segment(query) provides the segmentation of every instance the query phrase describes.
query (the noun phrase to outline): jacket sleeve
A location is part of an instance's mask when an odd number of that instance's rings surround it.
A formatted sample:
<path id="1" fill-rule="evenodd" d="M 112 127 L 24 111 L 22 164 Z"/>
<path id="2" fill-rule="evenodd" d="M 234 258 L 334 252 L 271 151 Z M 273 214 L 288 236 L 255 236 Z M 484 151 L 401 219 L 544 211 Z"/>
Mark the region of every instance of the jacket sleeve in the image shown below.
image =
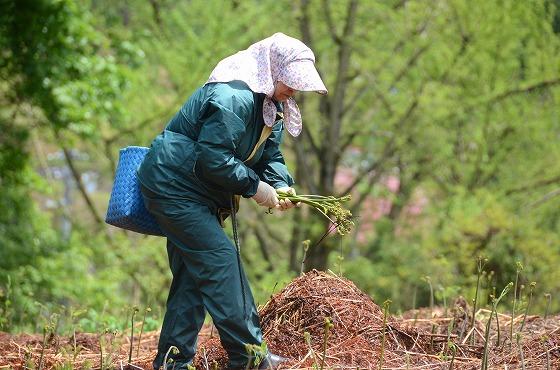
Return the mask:
<path id="1" fill-rule="evenodd" d="M 274 125 L 270 136 L 266 141 L 263 153 L 259 161 L 255 166 L 255 170 L 262 180 L 266 182 L 275 188 L 290 186 L 294 185 L 294 180 L 290 174 L 285 163 L 284 158 L 279 148 L 282 140 L 283 126 L 283 122 L 279 122 Z"/>
<path id="2" fill-rule="evenodd" d="M 246 104 L 239 104 L 239 100 L 235 99 L 231 102 L 227 100 L 209 100 L 205 105 L 204 111 L 200 119 L 202 124 L 197 143 L 196 153 L 197 157 L 194 169 L 195 174 L 199 179 L 217 190 L 241 195 L 248 198 L 255 194 L 260 180 L 258 175 L 241 161 L 235 157 L 236 148 L 240 138 L 246 131 L 246 120 L 250 118 L 251 110 Z"/>

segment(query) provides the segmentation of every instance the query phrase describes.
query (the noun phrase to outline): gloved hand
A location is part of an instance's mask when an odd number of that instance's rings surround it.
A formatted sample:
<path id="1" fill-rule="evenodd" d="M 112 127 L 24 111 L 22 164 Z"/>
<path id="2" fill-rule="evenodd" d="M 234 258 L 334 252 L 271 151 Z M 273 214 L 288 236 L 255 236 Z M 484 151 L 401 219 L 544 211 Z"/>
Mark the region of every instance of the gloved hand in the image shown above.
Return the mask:
<path id="1" fill-rule="evenodd" d="M 294 203 L 288 199 L 281 199 L 283 200 L 279 200 L 278 207 L 281 211 L 284 211 L 290 209 L 294 207 L 299 207 L 301 203 L 301 202 Z M 282 187 L 276 189 L 277 194 L 278 193 L 286 193 L 292 195 L 296 195 L 296 192 L 294 188 L 290 187 Z"/>
<path id="2" fill-rule="evenodd" d="M 268 184 L 260 180 L 257 190 L 256 194 L 252 197 L 258 205 L 263 206 L 269 208 L 278 208 L 279 203 L 276 192 L 274 188 Z"/>

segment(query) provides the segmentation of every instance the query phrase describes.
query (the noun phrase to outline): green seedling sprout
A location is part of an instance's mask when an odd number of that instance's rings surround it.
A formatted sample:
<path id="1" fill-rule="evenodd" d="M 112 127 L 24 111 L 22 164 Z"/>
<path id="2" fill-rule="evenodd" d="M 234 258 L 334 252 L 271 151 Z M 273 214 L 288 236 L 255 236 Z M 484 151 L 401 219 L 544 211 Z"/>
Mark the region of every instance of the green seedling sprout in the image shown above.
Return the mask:
<path id="1" fill-rule="evenodd" d="M 342 276 L 342 264 L 344 260 L 344 256 L 341 255 L 343 254 L 339 254 L 336 258 L 336 264 L 338 268 L 338 276 Z"/>
<path id="2" fill-rule="evenodd" d="M 491 313 L 486 326 L 485 335 L 485 339 L 483 357 L 481 368 L 481 370 L 487 370 L 488 366 L 488 353 L 489 339 L 490 329 L 492 317 L 497 311 L 497 307 L 499 303 L 507 294 L 514 284 L 511 281 L 502 291 L 498 298 L 492 297 L 492 308 Z"/>
<path id="3" fill-rule="evenodd" d="M 434 299 L 434 294 L 433 287 L 430 276 L 424 276 L 423 279 L 429 285 L 430 291 L 430 319 L 431 321 L 433 317 Z"/>
<path id="4" fill-rule="evenodd" d="M 529 293 L 528 302 L 524 312 L 524 314 L 521 326 L 519 331 L 521 332 L 523 331 L 526 320 L 532 301 L 533 292 L 536 285 L 536 282 L 531 282 L 530 285 L 529 289 Z"/>
<path id="5" fill-rule="evenodd" d="M 45 325 L 43 328 L 43 336 L 41 344 L 41 348 L 40 357 L 38 368 L 40 370 L 42 370 L 43 366 L 44 353 L 47 342 L 47 337 L 50 331 L 50 325 Z"/>
<path id="6" fill-rule="evenodd" d="M 137 350 L 136 354 L 136 358 L 138 358 L 140 349 L 141 341 L 143 333 L 144 326 L 147 314 L 151 312 L 151 308 L 150 307 L 146 307 L 146 308 L 144 311 L 141 327 L 139 336 Z"/>
<path id="7" fill-rule="evenodd" d="M 307 253 L 309 249 L 311 241 L 310 240 L 306 240 L 302 242 L 304 253 L 303 252 L 303 257 L 301 263 L 301 267 L 300 274 L 302 275 L 304 274 L 305 266 L 305 262 L 307 257 Z"/>
<path id="8" fill-rule="evenodd" d="M 451 348 L 452 343 L 451 339 L 451 335 L 453 327 L 455 324 L 455 318 L 452 318 L 449 323 L 447 329 L 447 336 L 445 345 L 442 351 L 443 356 L 447 356 L 447 352 L 448 348 Z"/>
<path id="9" fill-rule="evenodd" d="M 546 369 L 549 370 L 551 369 L 550 364 L 550 353 L 549 355 L 550 350 L 547 347 L 545 342 L 546 354 Z M 548 336 L 545 335 L 542 339 L 542 340 L 546 342 L 548 340 Z"/>
<path id="10" fill-rule="evenodd" d="M 477 279 L 475 291 L 475 296 L 473 300 L 473 307 L 471 323 L 470 328 L 471 329 L 474 327 L 475 323 L 475 316 L 477 311 L 478 295 L 480 288 L 480 279 L 484 270 L 484 268 L 488 260 L 487 258 L 483 258 L 482 256 L 478 256 L 477 259 Z M 474 336 L 470 338 L 473 345 L 474 340 Z"/>
<path id="11" fill-rule="evenodd" d="M 295 203 L 299 202 L 310 206 L 314 208 L 333 224 L 336 225 L 337 230 L 340 235 L 346 235 L 351 231 L 354 226 L 354 223 L 352 215 L 350 211 L 342 207 L 342 203 L 350 200 L 352 196 L 346 195 L 341 197 L 314 195 L 294 195 L 281 192 L 277 194 L 279 200 L 287 199 Z"/>
<path id="12" fill-rule="evenodd" d="M 178 355 L 180 352 L 178 348 L 174 346 L 170 346 L 164 357 L 163 366 L 164 369 L 162 370 L 167 370 L 168 362 L 172 362 L 174 363 L 174 361 L 171 357 L 168 361 L 168 358 L 169 354 Z M 175 364 L 172 366 L 174 367 L 175 365 Z"/>
<path id="13" fill-rule="evenodd" d="M 391 300 L 385 300 L 383 304 L 383 315 L 384 313 L 383 320 L 382 336 L 381 347 L 379 364 L 378 368 L 381 370 L 383 365 L 384 358 L 385 336 L 386 329 L 388 316 L 389 314 L 389 309 L 391 302 Z"/>
<path id="14" fill-rule="evenodd" d="M 324 331 L 322 352 L 322 357 L 321 361 L 320 370 L 323 370 L 324 365 L 326 356 L 326 352 L 327 348 L 328 338 L 330 330 L 333 326 L 332 322 L 329 317 L 325 317 L 324 327 Z"/>
<path id="15" fill-rule="evenodd" d="M 312 347 L 311 338 L 310 333 L 306 331 L 304 333 L 304 339 L 309 348 L 311 354 L 312 354 L 314 361 L 314 368 L 318 368 L 319 367 L 317 358 L 315 352 Z"/>
<path id="16" fill-rule="evenodd" d="M 448 369 L 448 370 L 452 370 L 453 368 L 454 361 L 456 356 L 457 346 L 451 340 L 449 343 L 449 348 L 451 348 L 452 354 L 452 355 Z"/>
<path id="17" fill-rule="evenodd" d="M 544 296 L 547 301 L 547 303 L 545 309 L 544 317 L 545 325 L 546 326 L 548 316 L 549 312 L 549 310 L 551 302 L 551 294 L 549 293 L 545 293 Z"/>
<path id="18" fill-rule="evenodd" d="M 487 275 L 487 289 L 490 290 L 495 296 L 495 287 L 493 283 L 494 283 L 495 272 L 492 269 Z M 488 299 L 490 294 L 487 293 L 485 296 L 485 305 L 487 306 L 489 305 L 489 301 Z M 492 287 L 492 289 L 489 288 Z"/>
<path id="19" fill-rule="evenodd" d="M 520 358 L 522 370 L 525 370 L 524 352 L 521 343 L 521 333 L 517 332 L 519 333 L 516 333 L 516 342 L 518 347 Z"/>
<path id="20" fill-rule="evenodd" d="M 32 349 L 29 346 L 27 343 L 24 358 L 25 367 L 23 368 L 27 370 L 27 369 L 31 370 L 35 369 L 35 364 L 33 361 Z"/>
<path id="21" fill-rule="evenodd" d="M 515 309 L 517 304 L 517 292 L 519 276 L 520 272 L 524 269 L 520 261 L 519 260 L 516 264 L 517 268 L 516 269 L 516 275 L 514 287 L 514 294 L 513 298 L 511 318 L 510 325 L 510 345 L 512 344 L 513 340 L 513 329 L 515 313 Z"/>
<path id="22" fill-rule="evenodd" d="M 266 342 L 262 341 L 261 345 L 245 344 L 245 349 L 250 359 L 246 365 L 245 370 L 248 370 L 255 367 L 258 368 L 263 361 L 267 361 L 267 356 L 268 350 Z"/>
<path id="23" fill-rule="evenodd" d="M 434 313 L 433 315 L 434 301 L 434 293 L 433 286 L 431 281 L 431 277 L 425 275 L 424 279 L 427 283 L 429 285 L 430 291 L 430 313 L 431 333 L 434 334 L 435 332 L 436 326 L 434 322 L 433 321 Z M 430 344 L 430 348 L 433 349 L 433 336 L 431 336 Z"/>
<path id="24" fill-rule="evenodd" d="M 102 333 L 101 333 L 99 338 L 100 352 L 100 370 L 104 370 L 104 350 L 105 340 L 105 336 L 109 331 L 106 327 Z"/>
<path id="25" fill-rule="evenodd" d="M 135 305 L 132 309 L 131 316 L 131 327 L 130 342 L 129 351 L 128 364 L 131 364 L 132 360 L 132 355 L 134 336 L 134 320 L 136 313 L 140 310 Z"/>
<path id="26" fill-rule="evenodd" d="M 495 312 L 495 316 L 497 329 L 497 336 L 496 345 L 499 345 L 500 343 L 500 337 L 501 333 L 498 314 L 499 313 Z"/>

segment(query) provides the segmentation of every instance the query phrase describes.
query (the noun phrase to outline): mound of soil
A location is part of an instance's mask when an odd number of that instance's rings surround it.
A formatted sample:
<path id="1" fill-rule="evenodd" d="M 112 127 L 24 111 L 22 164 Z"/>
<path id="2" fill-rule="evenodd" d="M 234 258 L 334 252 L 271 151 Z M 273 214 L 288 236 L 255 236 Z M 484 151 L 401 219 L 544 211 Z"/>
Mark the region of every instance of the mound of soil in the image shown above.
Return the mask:
<path id="1" fill-rule="evenodd" d="M 368 296 L 360 291 L 351 281 L 335 275 L 317 271 L 312 271 L 295 279 L 280 292 L 276 294 L 259 310 L 264 337 L 271 351 L 288 358 L 282 369 L 344 369 L 349 368 L 382 369 L 441 369 L 474 370 L 480 369 L 485 348 L 486 326 L 491 314 L 487 309 L 479 309 L 474 316 L 465 299 L 459 298 L 450 309 L 440 308 L 412 310 L 399 317 L 390 316 Z M 150 369 L 156 351 L 159 332 L 144 333 L 141 341 L 134 337 L 132 362 L 128 365 L 128 354 L 131 347 L 129 336 L 123 335 L 81 333 L 65 337 L 51 335 L 43 342 L 42 335 L 13 335 L 0 333 L 0 369 L 53 368 L 100 368 L 102 353 L 105 367 L 110 363 L 113 369 Z M 501 313 L 492 318 L 486 347 L 489 369 L 560 369 L 560 316 L 546 318 L 521 315 L 513 318 Z M 195 365 L 197 369 L 223 369 L 227 363 L 227 355 L 221 346 L 215 329 L 206 324 L 199 336 Z M 514 338 L 510 338 L 510 331 L 514 333 Z"/>
<path id="2" fill-rule="evenodd" d="M 381 361 L 385 367 L 402 367 L 433 363 L 435 359 L 422 354 L 429 354 L 429 346 L 435 347 L 433 342 L 415 328 L 400 324 L 394 317 L 384 314 L 383 310 L 349 280 L 330 274 L 314 270 L 295 279 L 280 292 L 276 294 L 259 310 L 263 334 L 270 350 L 288 359 L 282 368 L 309 368 L 324 363 L 324 368 L 377 368 Z M 206 357 L 199 350 L 195 362 L 198 368 L 204 368 L 203 364 L 216 362 L 220 365 L 227 363 L 227 356 L 223 349 L 215 350 L 214 346 L 219 346 L 219 342 L 215 340 L 211 342 L 201 344 Z M 406 352 L 418 352 L 413 356 L 406 357 Z M 333 325 L 326 329 L 326 319 Z"/>

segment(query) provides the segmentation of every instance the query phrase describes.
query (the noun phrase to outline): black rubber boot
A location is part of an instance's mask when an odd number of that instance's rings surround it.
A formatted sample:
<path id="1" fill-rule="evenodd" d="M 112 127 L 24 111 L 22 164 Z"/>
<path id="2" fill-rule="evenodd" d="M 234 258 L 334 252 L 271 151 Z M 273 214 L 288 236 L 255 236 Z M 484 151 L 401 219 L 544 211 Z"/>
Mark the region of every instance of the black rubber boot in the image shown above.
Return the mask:
<path id="1" fill-rule="evenodd" d="M 269 352 L 258 368 L 259 369 L 277 369 L 283 362 L 287 361 L 287 359 Z"/>

